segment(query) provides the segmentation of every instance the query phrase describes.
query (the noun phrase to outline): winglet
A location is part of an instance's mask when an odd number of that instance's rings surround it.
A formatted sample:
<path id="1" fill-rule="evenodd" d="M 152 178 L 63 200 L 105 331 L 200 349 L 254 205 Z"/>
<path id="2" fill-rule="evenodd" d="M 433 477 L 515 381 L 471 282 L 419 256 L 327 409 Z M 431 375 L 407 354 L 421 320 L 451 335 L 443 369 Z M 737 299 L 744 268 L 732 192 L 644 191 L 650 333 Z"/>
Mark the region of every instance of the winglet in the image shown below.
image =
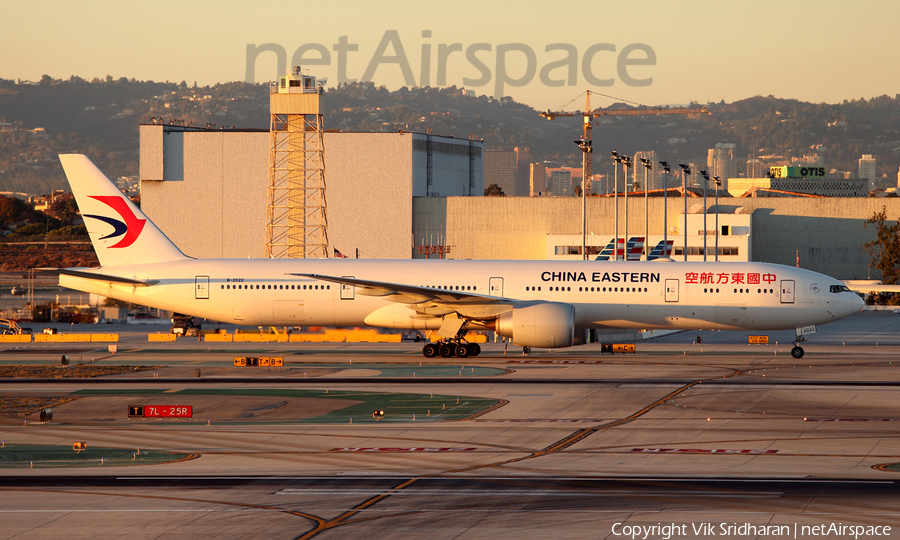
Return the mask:
<path id="1" fill-rule="evenodd" d="M 88 231 L 101 266 L 116 266 L 170 261 L 188 258 L 85 156 L 80 154 L 61 154 L 59 158 L 65 172 Z"/>

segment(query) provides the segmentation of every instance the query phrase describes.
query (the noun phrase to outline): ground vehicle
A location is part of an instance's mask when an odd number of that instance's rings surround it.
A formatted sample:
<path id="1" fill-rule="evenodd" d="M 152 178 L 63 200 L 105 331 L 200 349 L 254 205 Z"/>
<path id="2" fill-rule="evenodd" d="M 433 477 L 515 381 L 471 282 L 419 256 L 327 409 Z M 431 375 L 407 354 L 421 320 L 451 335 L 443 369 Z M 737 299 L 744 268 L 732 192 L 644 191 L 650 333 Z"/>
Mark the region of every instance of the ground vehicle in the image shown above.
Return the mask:
<path id="1" fill-rule="evenodd" d="M 184 315 L 175 313 L 171 319 L 172 325 L 170 329 L 170 332 L 177 335 L 190 336 L 198 336 L 200 333 L 202 319 L 188 315 Z"/>
<path id="2" fill-rule="evenodd" d="M 29 328 L 24 328 L 19 325 L 16 321 L 5 319 L 0 319 L 0 335 L 14 335 L 31 334 L 32 330 Z"/>

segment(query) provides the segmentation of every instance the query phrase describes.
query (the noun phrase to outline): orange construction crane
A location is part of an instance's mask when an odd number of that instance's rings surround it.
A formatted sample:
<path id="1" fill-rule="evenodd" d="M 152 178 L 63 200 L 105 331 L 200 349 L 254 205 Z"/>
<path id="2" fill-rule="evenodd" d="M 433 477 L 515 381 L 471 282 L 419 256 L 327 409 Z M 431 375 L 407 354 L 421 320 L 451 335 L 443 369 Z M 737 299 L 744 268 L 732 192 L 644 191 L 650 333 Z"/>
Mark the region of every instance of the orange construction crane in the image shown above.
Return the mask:
<path id="1" fill-rule="evenodd" d="M 584 122 L 583 140 L 588 148 L 592 146 L 592 127 L 593 119 L 602 116 L 627 116 L 650 115 L 679 115 L 710 114 L 706 107 L 690 108 L 646 108 L 611 110 L 591 110 L 590 96 L 592 92 L 589 90 L 585 92 L 585 111 L 571 112 L 559 111 L 555 112 L 547 111 L 539 114 L 551 121 L 559 117 L 570 117 L 583 116 Z M 584 188 L 587 193 L 591 193 L 592 167 L 591 152 L 586 152 L 583 175 L 587 182 Z"/>

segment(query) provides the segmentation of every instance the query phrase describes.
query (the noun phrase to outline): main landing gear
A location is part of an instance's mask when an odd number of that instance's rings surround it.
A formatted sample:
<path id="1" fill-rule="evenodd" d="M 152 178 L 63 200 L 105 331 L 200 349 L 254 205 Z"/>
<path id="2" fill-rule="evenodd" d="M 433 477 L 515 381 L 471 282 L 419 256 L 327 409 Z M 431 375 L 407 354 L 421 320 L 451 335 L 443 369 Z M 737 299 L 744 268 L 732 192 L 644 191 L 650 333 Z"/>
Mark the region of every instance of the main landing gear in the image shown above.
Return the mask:
<path id="1" fill-rule="evenodd" d="M 423 355 L 427 358 L 433 358 L 439 355 L 443 358 L 451 358 L 455 356 L 460 358 L 464 358 L 478 356 L 482 350 L 477 343 L 470 343 L 465 340 L 466 328 L 469 321 L 467 320 L 461 324 L 453 338 L 445 338 L 433 343 L 426 344 L 423 348 Z"/>
<path id="2" fill-rule="evenodd" d="M 423 355 L 427 358 L 433 358 L 439 355 L 443 358 L 450 358 L 455 356 L 460 358 L 464 358 L 478 356 L 482 350 L 477 343 L 471 343 L 460 341 L 447 339 L 432 343 L 426 344 L 423 348 Z"/>

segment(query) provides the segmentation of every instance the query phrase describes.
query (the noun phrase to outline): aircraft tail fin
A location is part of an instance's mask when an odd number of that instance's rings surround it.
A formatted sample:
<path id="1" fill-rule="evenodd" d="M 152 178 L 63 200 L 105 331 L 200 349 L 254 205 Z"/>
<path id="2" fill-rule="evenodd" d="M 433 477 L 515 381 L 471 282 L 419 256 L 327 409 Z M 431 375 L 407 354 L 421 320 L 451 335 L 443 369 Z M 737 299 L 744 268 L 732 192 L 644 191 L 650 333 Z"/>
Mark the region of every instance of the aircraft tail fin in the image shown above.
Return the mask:
<path id="1" fill-rule="evenodd" d="M 102 266 L 115 266 L 161 262 L 183 259 L 187 258 L 146 216 L 131 200 L 127 197 L 83 154 L 61 154 L 59 158 L 90 236 L 92 244 Z"/>
<path id="2" fill-rule="evenodd" d="M 601 260 L 605 261 L 612 260 L 625 260 L 626 250 L 625 238 L 619 238 L 617 239 L 613 238 L 601 251 L 595 259 L 596 260 Z M 627 247 L 631 248 L 633 242 L 629 242 Z"/>
<path id="3" fill-rule="evenodd" d="M 607 261 L 615 257 L 614 251 L 615 247 L 615 239 L 612 239 L 601 251 L 595 259 L 596 260 L 602 260 Z"/>
<path id="4" fill-rule="evenodd" d="M 659 242 L 655 248 L 651 252 L 648 257 L 648 260 L 654 260 L 660 258 L 669 258 L 672 253 L 672 247 L 675 240 L 664 240 Z"/>
<path id="5" fill-rule="evenodd" d="M 631 261 L 639 261 L 643 253 L 644 243 L 644 237 L 631 237 L 627 244 L 626 260 Z"/>

